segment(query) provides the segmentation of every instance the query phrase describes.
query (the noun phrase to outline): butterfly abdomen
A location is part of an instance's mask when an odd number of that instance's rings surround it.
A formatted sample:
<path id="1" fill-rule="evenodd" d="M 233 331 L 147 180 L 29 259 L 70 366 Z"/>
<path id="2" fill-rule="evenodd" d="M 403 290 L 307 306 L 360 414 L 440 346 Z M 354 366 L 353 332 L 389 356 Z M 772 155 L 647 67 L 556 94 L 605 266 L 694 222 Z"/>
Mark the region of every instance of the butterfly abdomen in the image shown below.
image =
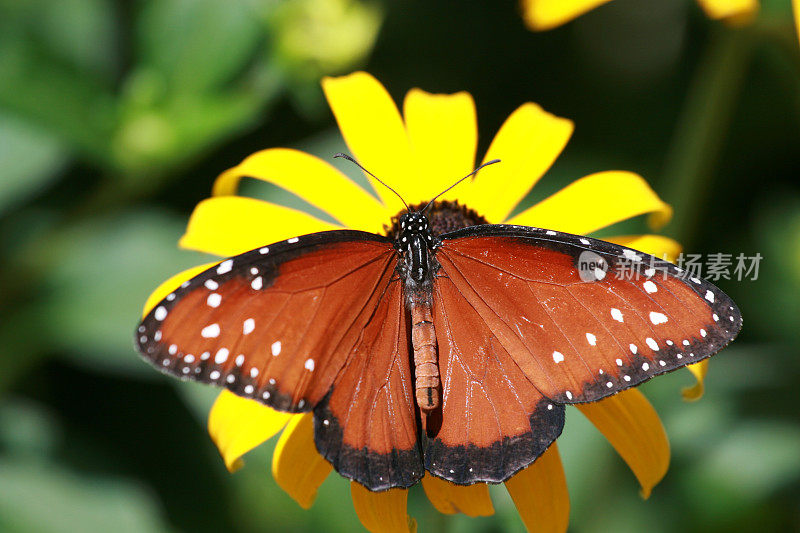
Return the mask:
<path id="1" fill-rule="evenodd" d="M 439 388 L 440 384 L 438 362 L 436 338 L 431 307 L 429 298 L 412 298 L 411 306 L 412 328 L 412 343 L 414 355 L 415 375 L 415 394 L 418 405 L 423 412 L 428 413 L 438 408 L 440 399 L 439 394 Z"/>

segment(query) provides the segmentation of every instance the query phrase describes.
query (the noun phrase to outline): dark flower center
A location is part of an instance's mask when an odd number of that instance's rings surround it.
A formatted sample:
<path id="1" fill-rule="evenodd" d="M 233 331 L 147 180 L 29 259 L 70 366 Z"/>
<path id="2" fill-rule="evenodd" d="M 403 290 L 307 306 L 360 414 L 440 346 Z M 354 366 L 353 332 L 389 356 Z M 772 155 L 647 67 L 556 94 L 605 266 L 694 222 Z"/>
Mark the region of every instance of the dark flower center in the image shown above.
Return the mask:
<path id="1" fill-rule="evenodd" d="M 433 235 L 439 235 L 474 225 L 488 224 L 488 221 L 474 210 L 460 204 L 456 201 L 434 201 L 424 214 L 428 219 Z M 384 233 L 393 240 L 397 238 L 399 233 L 399 219 L 401 215 L 405 214 L 405 210 L 392 217 L 390 224 L 384 224 Z M 425 207 L 426 203 L 409 205 L 410 212 L 416 212 Z"/>

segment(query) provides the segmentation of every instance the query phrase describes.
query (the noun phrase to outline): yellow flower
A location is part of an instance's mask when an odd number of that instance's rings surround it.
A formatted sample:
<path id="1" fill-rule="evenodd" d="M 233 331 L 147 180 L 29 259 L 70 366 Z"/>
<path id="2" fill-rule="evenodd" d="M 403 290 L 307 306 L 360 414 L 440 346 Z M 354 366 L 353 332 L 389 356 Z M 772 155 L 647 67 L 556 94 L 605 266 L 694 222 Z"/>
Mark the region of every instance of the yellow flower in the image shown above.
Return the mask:
<path id="1" fill-rule="evenodd" d="M 530 29 L 538 31 L 547 30 L 557 27 L 611 0 L 522 0 L 522 7 L 524 20 Z M 723 20 L 732 25 L 739 25 L 747 23 L 754 19 L 759 9 L 759 0 L 697 0 L 708 17 Z M 798 0 L 792 0 L 797 14 Z"/>
<path id="2" fill-rule="evenodd" d="M 213 197 L 198 204 L 180 243 L 183 247 L 226 257 L 297 235 L 342 227 L 378 232 L 403 206 L 385 187 L 377 186 L 378 200 L 325 161 L 293 149 L 268 149 L 249 156 L 239 165 L 221 174 L 213 187 Z M 502 163 L 493 167 L 490 178 L 465 181 L 442 198 L 461 202 L 495 223 L 534 225 L 583 235 L 636 216 L 649 214 L 655 226 L 669 221 L 671 210 L 638 175 L 623 171 L 606 171 L 587 176 L 513 217 L 510 213 L 554 162 L 572 135 L 573 122 L 550 114 L 534 103 L 525 103 L 509 116 L 494 139 L 482 160 L 501 159 Z M 384 87 L 369 74 L 361 72 L 323 80 L 323 89 L 350 150 L 363 165 L 395 188 L 411 204 L 430 199 L 476 166 L 477 130 L 475 105 L 470 94 L 435 95 L 414 88 L 405 97 L 402 116 Z M 311 414 L 286 414 L 223 390 L 209 414 L 209 431 L 231 472 L 241 466 L 242 455 L 282 431 L 271 465 L 276 482 L 304 508 L 309 508 L 332 466 L 315 451 Z M 633 389 L 596 403 L 577 406 L 605 436 L 635 473 L 645 498 L 668 470 L 669 445 L 657 413 L 641 393 Z M 556 443 L 542 457 L 504 483 L 530 531 L 566 531 L 570 501 Z M 397 489 L 376 493 L 351 482 L 352 499 L 360 520 L 369 531 L 407 531 L 416 527 L 406 512 L 407 490 Z M 421 482 L 430 501 L 442 513 L 462 512 L 471 516 L 494 513 L 487 485 L 458 486 L 428 475 Z M 242 177 L 261 179 L 283 188 L 329 214 L 338 224 L 325 222 L 309 214 L 275 204 L 236 195 Z M 678 243 L 657 235 L 635 235 L 608 239 L 659 256 L 673 257 L 679 253 Z M 208 266 L 203 265 L 173 277 L 156 290 L 146 305 L 146 311 L 182 282 Z M 701 393 L 703 362 L 693 367 L 698 379 L 693 395 Z"/>

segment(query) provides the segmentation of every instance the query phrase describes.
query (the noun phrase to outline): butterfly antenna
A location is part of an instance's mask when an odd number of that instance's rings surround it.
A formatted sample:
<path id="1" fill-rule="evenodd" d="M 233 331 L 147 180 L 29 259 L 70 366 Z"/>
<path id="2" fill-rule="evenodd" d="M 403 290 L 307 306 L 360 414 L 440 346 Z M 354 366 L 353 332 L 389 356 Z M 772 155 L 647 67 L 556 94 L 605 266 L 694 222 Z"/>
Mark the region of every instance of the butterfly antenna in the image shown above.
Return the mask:
<path id="1" fill-rule="evenodd" d="M 457 181 L 452 185 L 446 189 L 435 196 L 420 212 L 424 213 L 436 199 L 453 188 L 460 183 L 470 177 L 476 174 L 480 170 L 485 167 L 500 162 L 500 159 L 493 159 L 482 164 L 476 168 L 471 172 L 467 175 Z"/>
<path id="2" fill-rule="evenodd" d="M 351 162 L 357 166 L 363 171 L 372 177 L 376 180 L 383 185 L 397 196 L 405 206 L 407 212 L 409 212 L 410 208 L 403 198 L 401 197 L 399 193 L 392 188 L 376 176 L 366 169 L 359 163 L 355 159 L 348 155 L 343 153 L 336 153 L 332 158 L 343 158 Z"/>

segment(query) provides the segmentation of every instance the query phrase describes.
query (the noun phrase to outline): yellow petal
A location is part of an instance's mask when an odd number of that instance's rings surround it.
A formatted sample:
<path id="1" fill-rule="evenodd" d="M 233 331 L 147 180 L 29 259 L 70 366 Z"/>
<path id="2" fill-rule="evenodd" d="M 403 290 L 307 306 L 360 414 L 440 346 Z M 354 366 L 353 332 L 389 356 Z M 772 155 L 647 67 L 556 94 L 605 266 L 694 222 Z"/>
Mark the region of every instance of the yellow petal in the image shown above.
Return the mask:
<path id="1" fill-rule="evenodd" d="M 353 480 L 351 484 L 351 495 L 356 513 L 363 526 L 372 533 L 416 533 L 416 521 L 407 515 L 407 501 L 408 491 L 404 489 L 391 489 L 381 492 L 372 492 Z"/>
<path id="2" fill-rule="evenodd" d="M 339 228 L 305 213 L 289 208 L 250 198 L 231 196 L 224 196 L 207 199 L 199 203 L 192 214 L 186 232 L 179 243 L 182 247 L 223 256 L 232 256 L 262 246 L 298 235 Z"/>
<path id="3" fill-rule="evenodd" d="M 508 223 L 541 227 L 576 234 L 586 234 L 610 225 L 642 214 L 653 213 L 659 225 L 663 225 L 671 218 L 672 208 L 661 200 L 644 179 L 634 173 L 622 171 L 607 171 L 586 176 L 572 183 L 553 195 L 512 218 Z"/>
<path id="4" fill-rule="evenodd" d="M 635 389 L 630 389 L 597 402 L 577 405 L 580 410 L 604 435 L 629 466 L 637 478 L 642 488 L 641 493 L 644 498 L 649 497 L 651 490 L 665 475 L 669 465 L 670 457 L 669 445 L 666 433 L 656 411 L 642 393 Z"/>
<path id="5" fill-rule="evenodd" d="M 538 31 L 548 30 L 561 25 L 577 17 L 594 8 L 610 1 L 611 0 L 523 0 L 522 4 L 524 20 L 530 29 Z"/>
<path id="6" fill-rule="evenodd" d="M 436 509 L 441 513 L 448 514 L 462 513 L 472 517 L 483 516 L 490 516 L 494 514 L 494 510 L 487 485 L 482 483 L 466 486 L 457 485 L 428 474 L 422 480 L 423 488 L 428 498 Z"/>
<path id="7" fill-rule="evenodd" d="M 532 465 L 522 470 L 504 483 L 529 533 L 563 533 L 567 531 L 570 505 L 565 476 L 557 446 L 555 442 Z"/>
<path id="8" fill-rule="evenodd" d="M 715 19 L 724 19 L 729 24 L 736 26 L 746 24 L 752 21 L 758 12 L 759 8 L 759 4 L 758 0 L 697 0 L 703 9 L 708 17 Z"/>
<path id="9" fill-rule="evenodd" d="M 185 281 L 192 278 L 215 264 L 212 262 L 187 269 L 171 277 L 165 281 L 154 290 L 145 302 L 143 310 L 143 316 L 147 315 L 154 306 L 181 285 Z"/>
<path id="10" fill-rule="evenodd" d="M 492 223 L 499 223 L 505 220 L 511 212 L 553 163 L 569 140 L 574 128 L 572 121 L 548 113 L 536 104 L 526 103 L 513 112 L 501 127 L 491 144 L 484 160 L 501 159 L 500 163 L 486 168 L 477 175 L 464 199 L 466 204 L 483 215 Z"/>
<path id="11" fill-rule="evenodd" d="M 372 76 L 364 72 L 356 72 L 347 76 L 323 79 L 322 87 L 344 138 L 354 157 L 368 170 L 406 197 L 407 191 L 405 180 L 415 170 L 403 121 L 393 100 L 384 87 Z M 391 212 L 396 213 L 403 207 L 399 199 L 385 187 L 369 178 L 383 202 Z M 405 201 L 413 202 L 410 195 Z"/>
<path id="12" fill-rule="evenodd" d="M 676 241 L 667 237 L 656 235 L 639 235 L 637 236 L 620 236 L 604 238 L 604 240 L 625 246 L 666 260 L 674 263 L 682 250 L 681 245 Z"/>
<path id="13" fill-rule="evenodd" d="M 281 488 L 288 494 L 302 507 L 306 509 L 310 508 L 314 501 L 319 487 L 332 470 L 332 465 L 317 452 L 314 442 L 313 429 L 313 417 L 311 413 L 301 415 L 294 415 L 278 441 L 273 457 L 272 467 L 273 477 Z"/>
<path id="14" fill-rule="evenodd" d="M 403 191 L 413 191 L 410 202 L 428 201 L 474 169 L 478 138 L 476 113 L 474 102 L 470 94 L 463 92 L 450 95 L 440 94 L 431 94 L 418 89 L 412 89 L 406 96 L 404 103 L 404 115 L 410 146 L 416 165 L 414 173 L 406 177 L 406 185 Z M 443 199 L 452 199 L 457 197 L 459 186 L 441 197 Z"/>
<path id="15" fill-rule="evenodd" d="M 690 370 L 696 379 L 695 385 L 689 387 L 685 387 L 682 391 L 683 398 L 687 401 L 695 401 L 700 399 L 704 393 L 704 379 L 707 373 L 709 360 L 707 359 L 686 367 Z"/>
<path id="16" fill-rule="evenodd" d="M 383 222 L 388 221 L 388 216 L 382 205 L 373 197 L 327 162 L 298 150 L 278 148 L 260 151 L 248 157 L 238 165 L 222 173 L 215 182 L 213 192 L 215 196 L 235 195 L 240 181 L 243 177 L 251 177 L 272 183 L 296 195 L 324 211 L 349 228 L 377 232 L 381 230 Z"/>
<path id="17" fill-rule="evenodd" d="M 277 411 L 255 401 L 237 396 L 224 389 L 217 398 L 209 414 L 208 431 L 219 450 L 229 471 L 233 472 L 242 466 L 241 456 L 269 439 L 280 431 L 294 415 Z"/>
<path id="18" fill-rule="evenodd" d="M 798 39 L 800 39 L 800 0 L 792 0 L 793 11 L 794 15 L 795 28 L 798 34 Z"/>

